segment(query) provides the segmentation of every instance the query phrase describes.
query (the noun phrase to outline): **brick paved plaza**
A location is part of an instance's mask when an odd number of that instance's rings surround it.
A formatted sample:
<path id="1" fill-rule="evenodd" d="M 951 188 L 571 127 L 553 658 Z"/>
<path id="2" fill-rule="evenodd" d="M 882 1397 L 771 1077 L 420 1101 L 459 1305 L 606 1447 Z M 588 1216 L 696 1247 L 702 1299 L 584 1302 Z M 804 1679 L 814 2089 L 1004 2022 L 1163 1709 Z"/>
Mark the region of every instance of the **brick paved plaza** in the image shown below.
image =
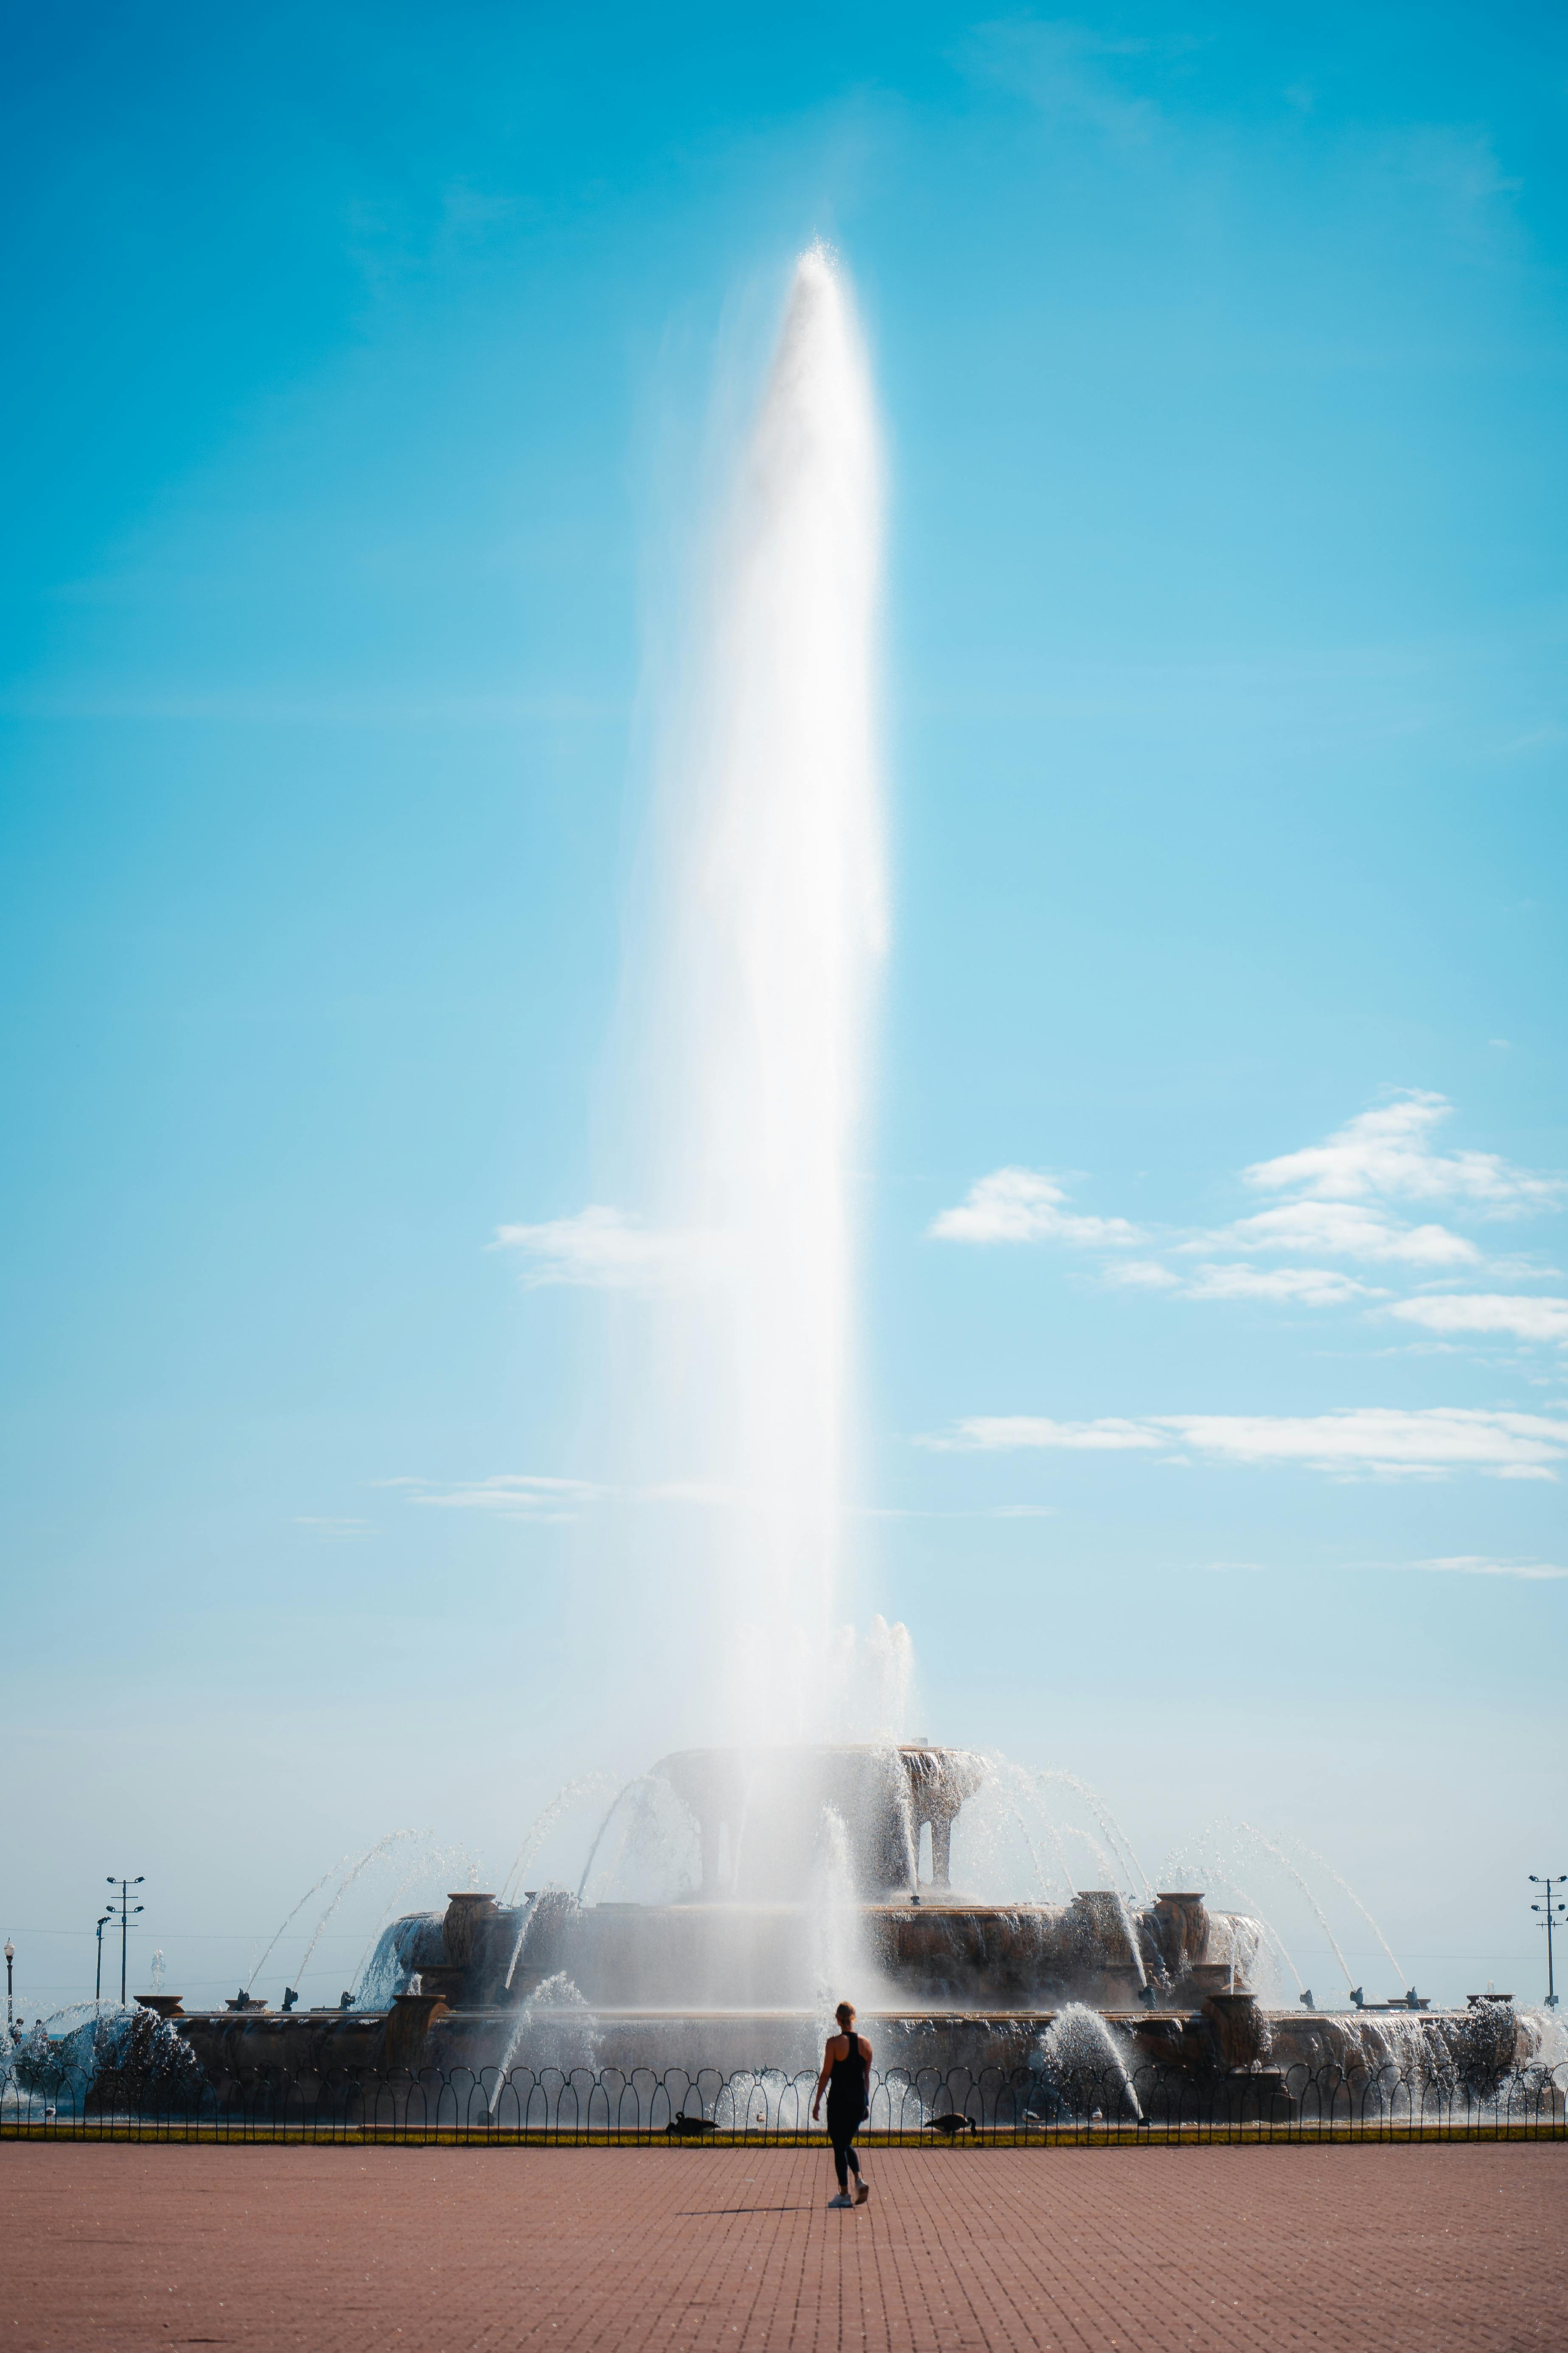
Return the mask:
<path id="1" fill-rule="evenodd" d="M 5 2345 L 124 2353 L 195 2344 L 353 2353 L 363 2348 L 710 2348 L 920 2353 L 925 2348 L 1561 2348 L 1568 2344 L 1568 2145 L 869 2153 L 874 2200 L 858 2213 L 826 2211 L 831 2168 L 817 2151 L 332 2149 L 13 2144 L 2 2148 Z"/>

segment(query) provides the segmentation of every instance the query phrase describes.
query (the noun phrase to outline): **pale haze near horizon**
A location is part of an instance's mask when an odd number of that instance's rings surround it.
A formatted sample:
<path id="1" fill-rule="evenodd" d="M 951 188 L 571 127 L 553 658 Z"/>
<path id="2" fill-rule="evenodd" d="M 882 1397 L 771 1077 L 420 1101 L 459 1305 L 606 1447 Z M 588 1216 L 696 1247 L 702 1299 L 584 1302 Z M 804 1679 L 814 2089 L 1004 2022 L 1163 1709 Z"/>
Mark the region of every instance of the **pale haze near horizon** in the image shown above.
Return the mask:
<path id="1" fill-rule="evenodd" d="M 589 1765 L 631 1772 L 703 1720 L 704 1695 L 642 1672 L 643 1559 L 702 1498 L 627 1499 L 593 1456 L 605 1318 L 626 1303 L 580 1221 L 597 1204 L 636 1233 L 653 1204 L 602 1198 L 625 937 L 636 925 L 654 684 L 714 470 L 758 384 L 795 253 L 821 233 L 853 270 L 889 442 L 890 946 L 864 1215 L 865 1472 L 853 1615 L 905 1620 L 917 1646 L 919 1731 L 1079 1771 L 1105 1790 L 1153 1874 L 1230 1813 L 1324 1852 L 1366 1899 L 1422 1990 L 1543 1989 L 1524 1874 L 1561 1864 L 1564 1528 L 1562 682 L 1563 32 L 1541 13 L 1324 15 L 1309 29 L 1152 10 L 1067 25 L 917 10 L 738 27 L 698 11 L 604 38 L 476 8 L 432 20 L 347 10 L 227 29 L 175 11 L 138 38 L 93 9 L 33 27 L 12 99 L 13 304 L 27 360 L 10 383 L 5 728 L 7 1806 L 1 1883 L 25 2010 L 91 1989 L 92 1922 L 107 1872 L 148 1873 L 143 1936 L 190 1996 L 215 1995 L 336 1855 L 427 1822 L 490 1884 L 555 1787 Z M 570 1282 L 497 1236 L 553 1228 Z M 1334 1926 L 1377 1992 L 1387 1968 L 1349 1914 Z"/>

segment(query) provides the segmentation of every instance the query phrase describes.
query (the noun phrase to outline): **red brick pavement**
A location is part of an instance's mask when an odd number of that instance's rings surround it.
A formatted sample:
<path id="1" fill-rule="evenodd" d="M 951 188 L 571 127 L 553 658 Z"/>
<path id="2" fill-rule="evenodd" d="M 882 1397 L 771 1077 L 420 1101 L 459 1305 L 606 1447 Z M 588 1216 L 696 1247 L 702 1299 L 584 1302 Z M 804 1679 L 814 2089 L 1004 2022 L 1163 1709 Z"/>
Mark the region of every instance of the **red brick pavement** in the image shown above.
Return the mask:
<path id="1" fill-rule="evenodd" d="M 831 2168 L 818 2152 L 12 2145 L 0 2147 L 0 2353 L 132 2353 L 205 2343 L 260 2353 L 450 2353 L 526 2346 L 559 2353 L 879 2353 L 1196 2348 L 1465 2349 L 1568 2347 L 1568 2145 L 868 2153 L 873 2201 L 858 2212 L 826 2211 Z"/>

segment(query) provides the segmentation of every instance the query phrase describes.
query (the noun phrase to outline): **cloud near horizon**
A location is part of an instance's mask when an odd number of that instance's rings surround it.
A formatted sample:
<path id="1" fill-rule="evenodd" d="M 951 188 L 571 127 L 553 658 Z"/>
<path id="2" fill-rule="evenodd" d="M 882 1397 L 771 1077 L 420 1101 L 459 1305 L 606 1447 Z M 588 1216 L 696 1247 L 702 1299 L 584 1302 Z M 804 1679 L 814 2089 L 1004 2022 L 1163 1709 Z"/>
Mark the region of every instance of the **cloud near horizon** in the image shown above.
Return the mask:
<path id="1" fill-rule="evenodd" d="M 1536 1562 L 1500 1561 L 1483 1556 L 1454 1556 L 1417 1560 L 1408 1565 L 1413 1570 L 1429 1573 L 1447 1573 L 1535 1582 L 1568 1579 L 1568 1567 Z"/>
<path id="2" fill-rule="evenodd" d="M 1159 1451 L 1173 1459 L 1258 1464 L 1292 1462 L 1324 1472 L 1379 1475 L 1436 1475 L 1463 1468 L 1510 1480 L 1553 1480 L 1568 1449 L 1568 1420 L 1500 1409 L 1361 1408 L 1312 1416 L 1175 1415 L 1067 1422 L 1032 1416 L 973 1417 L 960 1421 L 951 1432 L 922 1437 L 916 1443 L 941 1451 L 994 1451 L 1026 1449 L 1101 1451 Z"/>

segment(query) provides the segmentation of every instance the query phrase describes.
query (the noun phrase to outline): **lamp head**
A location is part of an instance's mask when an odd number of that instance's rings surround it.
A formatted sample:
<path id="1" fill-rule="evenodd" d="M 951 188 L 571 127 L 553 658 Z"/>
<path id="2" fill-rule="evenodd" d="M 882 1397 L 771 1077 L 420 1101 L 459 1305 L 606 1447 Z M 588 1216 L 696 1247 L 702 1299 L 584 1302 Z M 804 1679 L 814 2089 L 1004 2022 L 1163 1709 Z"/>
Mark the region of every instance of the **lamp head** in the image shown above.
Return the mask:
<path id="1" fill-rule="evenodd" d="M 13 1960 L 15 1954 L 15 1947 L 8 1936 L 3 1949 L 5 1957 L 8 1964 Z"/>

